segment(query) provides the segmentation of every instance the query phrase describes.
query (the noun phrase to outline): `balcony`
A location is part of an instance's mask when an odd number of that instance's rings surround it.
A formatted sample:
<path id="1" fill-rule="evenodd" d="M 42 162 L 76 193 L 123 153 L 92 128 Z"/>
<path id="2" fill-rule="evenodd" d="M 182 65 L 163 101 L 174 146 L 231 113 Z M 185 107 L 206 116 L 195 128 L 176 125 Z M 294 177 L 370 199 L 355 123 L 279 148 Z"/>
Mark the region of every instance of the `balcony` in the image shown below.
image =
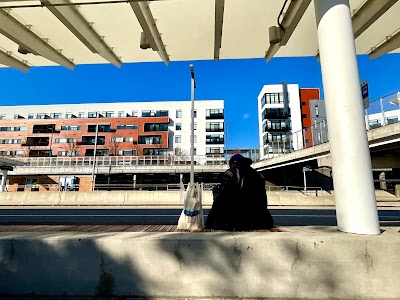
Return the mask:
<path id="1" fill-rule="evenodd" d="M 96 137 L 84 136 L 82 137 L 82 141 L 77 143 L 77 145 L 81 145 L 94 146 L 96 144 L 95 141 L 96 141 L 95 138 Z M 97 140 L 97 146 L 98 145 L 105 145 L 105 137 L 103 136 L 99 136 Z"/>
<path id="2" fill-rule="evenodd" d="M 144 132 L 155 132 L 164 131 L 168 131 L 168 124 L 166 123 L 157 123 L 155 124 L 145 124 L 144 127 Z"/>
<path id="3" fill-rule="evenodd" d="M 29 146 L 27 147 L 36 146 L 49 146 L 49 137 L 37 137 L 39 138 L 33 137 L 28 137 L 24 144 L 23 142 L 22 145 L 23 146 Z"/>
<path id="4" fill-rule="evenodd" d="M 286 119 L 290 117 L 290 114 L 280 109 L 268 109 L 264 111 L 263 116 L 263 120 L 270 119 L 268 120 L 279 119 Z"/>
<path id="5" fill-rule="evenodd" d="M 116 129 L 112 129 L 110 125 L 88 125 L 88 132 L 96 133 L 96 126 L 98 126 L 97 132 L 116 132 Z"/>
<path id="6" fill-rule="evenodd" d="M 284 124 L 272 124 L 270 125 L 264 126 L 264 132 L 287 132 L 289 131 L 289 127 Z"/>
<path id="7" fill-rule="evenodd" d="M 211 144 L 224 144 L 224 137 L 222 136 L 206 136 L 206 144 L 210 145 Z"/>
<path id="8" fill-rule="evenodd" d="M 47 133 L 51 134 L 54 133 L 58 133 L 61 131 L 57 131 L 55 127 L 55 124 L 46 124 L 42 125 L 34 125 L 33 127 L 33 131 L 31 131 L 35 134 L 38 133 L 40 134 Z"/>
<path id="9" fill-rule="evenodd" d="M 211 114 L 207 116 L 206 117 L 207 120 L 214 119 L 224 119 L 224 113 L 213 113 L 215 114 Z"/>

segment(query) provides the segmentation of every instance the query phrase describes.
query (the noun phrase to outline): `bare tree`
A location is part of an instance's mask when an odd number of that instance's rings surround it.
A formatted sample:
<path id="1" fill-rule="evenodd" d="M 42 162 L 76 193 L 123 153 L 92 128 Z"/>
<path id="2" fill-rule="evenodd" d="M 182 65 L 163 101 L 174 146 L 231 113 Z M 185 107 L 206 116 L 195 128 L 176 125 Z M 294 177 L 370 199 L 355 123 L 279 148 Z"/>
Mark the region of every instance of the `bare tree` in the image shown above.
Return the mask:
<path id="1" fill-rule="evenodd" d="M 122 142 L 118 141 L 115 135 L 116 134 L 112 134 L 109 139 L 107 139 L 105 143 L 105 147 L 109 150 L 109 155 L 116 156 L 120 155 L 118 153 L 119 151 L 122 147 Z"/>
<path id="2" fill-rule="evenodd" d="M 66 152 L 66 156 L 75 156 L 75 153 L 79 148 L 76 142 L 72 142 L 70 143 L 66 143 L 64 147 L 64 148 Z"/>
<path id="3" fill-rule="evenodd" d="M 178 146 L 174 148 L 174 156 L 176 161 L 182 161 L 184 162 L 188 160 L 189 159 L 189 155 L 187 150 L 183 149 L 179 146 Z"/>

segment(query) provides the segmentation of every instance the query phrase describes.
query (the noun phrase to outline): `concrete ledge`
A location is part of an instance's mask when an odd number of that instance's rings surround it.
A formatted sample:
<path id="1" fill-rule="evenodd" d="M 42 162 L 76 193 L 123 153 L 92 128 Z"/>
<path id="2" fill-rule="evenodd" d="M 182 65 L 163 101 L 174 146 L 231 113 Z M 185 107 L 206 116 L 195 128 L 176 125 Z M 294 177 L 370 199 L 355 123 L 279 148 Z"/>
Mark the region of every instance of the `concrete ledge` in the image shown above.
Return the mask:
<path id="1" fill-rule="evenodd" d="M 16 192 L 0 193 L 0 206 L 84 206 L 130 206 L 163 205 L 170 206 L 172 205 L 181 206 L 179 191 L 105 191 L 83 192 L 71 192 Z M 335 206 L 334 195 L 326 196 L 321 196 L 319 191 L 316 197 L 313 193 L 306 197 L 302 192 L 291 191 L 287 192 L 268 192 L 268 202 L 270 206 Z M 378 197 L 378 206 L 400 206 L 400 199 L 393 196 L 387 193 L 380 193 L 381 198 Z M 206 207 L 213 204 L 212 191 L 204 191 L 204 195 L 203 203 Z"/>
<path id="2" fill-rule="evenodd" d="M 334 228 L 291 228 L 294 232 L 266 233 L 91 233 L 0 233 L 0 295 L 33 295 L 96 296 L 125 295 L 147 297 L 200 297 L 204 298 L 225 297 L 257 297 L 291 299 L 400 299 L 400 287 L 398 280 L 400 273 L 400 242 L 398 228 L 388 228 L 381 236 L 360 236 L 340 233 Z"/>

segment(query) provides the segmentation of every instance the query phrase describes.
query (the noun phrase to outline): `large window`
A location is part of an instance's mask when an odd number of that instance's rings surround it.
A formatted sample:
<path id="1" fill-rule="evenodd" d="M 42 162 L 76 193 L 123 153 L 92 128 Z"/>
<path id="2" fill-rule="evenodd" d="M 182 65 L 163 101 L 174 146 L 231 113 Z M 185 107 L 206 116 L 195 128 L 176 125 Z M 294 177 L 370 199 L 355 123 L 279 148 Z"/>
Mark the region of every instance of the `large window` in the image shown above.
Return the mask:
<path id="1" fill-rule="evenodd" d="M 0 144 L 21 144 L 21 139 L 0 139 Z"/>
<path id="2" fill-rule="evenodd" d="M 104 116 L 102 117 L 111 117 L 109 118 L 114 117 L 114 112 L 112 111 L 104 111 L 102 115 Z"/>
<path id="3" fill-rule="evenodd" d="M 96 132 L 96 126 L 98 126 L 98 132 L 110 132 L 111 130 L 111 129 L 110 125 L 88 125 L 88 132 Z"/>
<path id="4" fill-rule="evenodd" d="M 287 127 L 285 120 L 269 120 L 264 123 L 264 132 L 271 131 L 286 131 Z"/>
<path id="5" fill-rule="evenodd" d="M 212 123 L 207 122 L 206 125 L 206 132 L 223 132 L 224 130 L 224 123 L 222 122 L 210 122 Z"/>
<path id="6" fill-rule="evenodd" d="M 34 113 L 29 113 L 28 115 L 28 119 L 34 119 Z"/>
<path id="7" fill-rule="evenodd" d="M 61 130 L 63 131 L 66 130 L 64 131 L 69 130 L 73 130 L 73 131 L 77 130 L 81 130 L 82 128 L 82 127 L 77 125 L 75 126 L 61 126 Z"/>
<path id="8" fill-rule="evenodd" d="M 50 117 L 54 119 L 58 119 L 62 118 L 62 113 L 52 113 L 51 112 Z"/>
<path id="9" fill-rule="evenodd" d="M 207 135 L 206 138 L 206 144 L 224 144 L 224 136 L 222 135 Z"/>
<path id="10" fill-rule="evenodd" d="M 27 129 L 27 127 L 25 126 L 21 126 L 23 127 L 0 127 L 0 131 L 26 131 Z"/>
<path id="11" fill-rule="evenodd" d="M 77 141 L 77 139 L 75 138 L 56 138 L 55 141 L 55 143 L 76 143 Z"/>
<path id="12" fill-rule="evenodd" d="M 139 140 L 138 143 L 141 144 L 160 144 L 162 143 L 161 136 L 139 136 Z"/>
<path id="13" fill-rule="evenodd" d="M 168 116 L 168 111 L 166 110 L 159 110 L 155 111 L 153 110 L 150 110 L 146 111 L 142 111 L 142 117 L 161 117 Z"/>
<path id="14" fill-rule="evenodd" d="M 221 147 L 206 147 L 206 154 L 223 154 L 223 148 Z"/>
<path id="15" fill-rule="evenodd" d="M 89 112 L 88 114 L 88 118 L 97 118 L 99 114 L 99 112 Z"/>
<path id="16" fill-rule="evenodd" d="M 144 132 L 162 131 L 168 131 L 168 124 L 166 123 L 157 123 L 153 124 L 145 124 L 144 127 Z"/>
<path id="17" fill-rule="evenodd" d="M 224 109 L 207 109 L 206 112 L 206 119 L 223 119 L 224 117 Z"/>
<path id="18" fill-rule="evenodd" d="M 80 118 L 84 118 L 85 117 L 85 113 L 83 112 L 79 112 L 78 117 Z"/>
<path id="19" fill-rule="evenodd" d="M 109 150 L 107 149 L 97 149 L 96 152 L 96 156 L 108 156 L 109 154 Z M 85 156 L 94 156 L 94 149 L 86 149 Z"/>
<path id="20" fill-rule="evenodd" d="M 33 128 L 33 133 L 54 133 L 55 131 L 55 124 L 45 124 L 43 125 L 34 125 Z"/>
<path id="21" fill-rule="evenodd" d="M 0 151 L 0 155 L 3 156 L 20 156 L 24 155 L 24 151 L 22 150 L 12 150 L 8 151 Z"/>
<path id="22" fill-rule="evenodd" d="M 125 117 L 125 112 L 123 111 L 119 111 L 118 113 L 118 117 Z"/>
<path id="23" fill-rule="evenodd" d="M 57 157 L 58 156 L 79 156 L 79 151 L 58 151 Z"/>
<path id="24" fill-rule="evenodd" d="M 0 114 L 0 120 L 2 120 L 6 119 L 6 114 Z"/>
<path id="25" fill-rule="evenodd" d="M 112 137 L 111 140 L 111 142 L 133 142 L 134 138 L 133 140 L 133 137 Z"/>
<path id="26" fill-rule="evenodd" d="M 127 156 L 132 155 L 137 155 L 137 150 L 120 150 L 116 151 L 116 154 L 119 155 Z"/>
<path id="27" fill-rule="evenodd" d="M 120 130 L 129 130 L 138 129 L 138 125 L 133 125 L 133 124 L 131 125 L 117 125 L 117 128 L 115 129 Z"/>
<path id="28" fill-rule="evenodd" d="M 143 155 L 167 155 L 168 151 L 168 149 L 156 149 L 146 148 L 144 149 L 143 150 Z"/>
<path id="29" fill-rule="evenodd" d="M 262 107 L 266 104 L 279 104 L 284 103 L 284 93 L 265 93 L 261 100 L 261 107 Z"/>
<path id="30" fill-rule="evenodd" d="M 37 113 L 36 115 L 36 119 L 45 119 L 49 118 L 49 115 L 45 113 Z"/>
<path id="31" fill-rule="evenodd" d="M 93 136 L 83 136 L 82 139 L 82 145 L 95 145 L 95 137 Z M 104 145 L 105 143 L 105 136 L 99 136 L 97 140 L 97 145 Z"/>

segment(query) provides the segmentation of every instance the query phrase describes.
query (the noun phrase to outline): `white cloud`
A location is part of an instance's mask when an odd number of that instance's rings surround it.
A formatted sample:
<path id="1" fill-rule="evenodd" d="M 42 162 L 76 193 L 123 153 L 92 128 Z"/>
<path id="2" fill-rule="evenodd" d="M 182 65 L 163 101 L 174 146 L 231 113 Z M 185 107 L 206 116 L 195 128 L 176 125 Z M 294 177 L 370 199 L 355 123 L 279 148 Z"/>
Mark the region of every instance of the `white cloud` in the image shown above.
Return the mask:
<path id="1" fill-rule="evenodd" d="M 249 113 L 245 113 L 243 116 L 243 120 L 247 120 L 250 116 Z"/>

